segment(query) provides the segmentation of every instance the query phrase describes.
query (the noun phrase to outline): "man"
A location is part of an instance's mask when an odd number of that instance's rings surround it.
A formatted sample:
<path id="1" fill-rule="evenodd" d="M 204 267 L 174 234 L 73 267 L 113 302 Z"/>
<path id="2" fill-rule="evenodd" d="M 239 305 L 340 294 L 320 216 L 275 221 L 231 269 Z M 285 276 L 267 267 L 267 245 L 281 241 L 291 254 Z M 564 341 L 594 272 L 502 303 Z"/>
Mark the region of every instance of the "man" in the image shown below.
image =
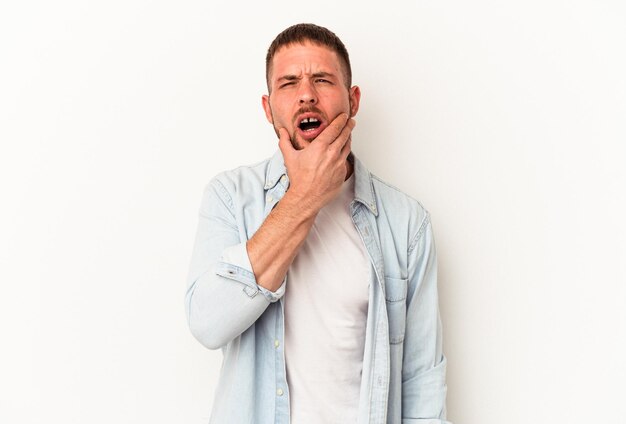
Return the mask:
<path id="1" fill-rule="evenodd" d="M 272 43 L 266 56 L 268 93 L 261 98 L 264 110 L 279 139 L 279 151 L 270 159 L 220 174 L 207 185 L 203 198 L 186 299 L 187 320 L 195 337 L 209 349 L 222 349 L 224 358 L 210 423 L 399 423 L 446 423 L 446 359 L 442 351 L 441 323 L 438 308 L 435 249 L 429 215 L 419 203 L 369 173 L 351 151 L 351 135 L 360 100 L 360 88 L 352 86 L 349 56 L 342 42 L 330 30 L 310 24 L 299 24 L 284 30 Z"/>

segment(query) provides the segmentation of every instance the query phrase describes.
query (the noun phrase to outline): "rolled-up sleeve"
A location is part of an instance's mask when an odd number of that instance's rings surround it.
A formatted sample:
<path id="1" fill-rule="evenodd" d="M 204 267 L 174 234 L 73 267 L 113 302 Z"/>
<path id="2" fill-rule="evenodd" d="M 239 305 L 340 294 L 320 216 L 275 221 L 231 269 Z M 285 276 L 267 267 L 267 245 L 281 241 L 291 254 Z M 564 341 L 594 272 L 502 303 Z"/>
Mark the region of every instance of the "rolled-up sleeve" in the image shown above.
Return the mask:
<path id="1" fill-rule="evenodd" d="M 206 187 L 203 196 L 199 216 L 198 227 L 191 262 L 185 301 L 188 324 L 193 335 L 205 346 L 210 349 L 217 349 L 223 347 L 251 326 L 272 302 L 277 302 L 285 293 L 286 277 L 279 289 L 274 292 L 258 285 L 251 267 L 246 247 L 246 239 L 236 222 L 232 198 L 219 180 L 214 179 Z"/>
<path id="2" fill-rule="evenodd" d="M 451 424 L 446 419 L 446 368 L 447 360 L 443 353 L 442 342 L 442 326 L 438 302 L 437 277 L 437 259 L 429 213 L 426 213 L 421 225 L 411 241 L 408 254 L 409 286 L 407 297 L 407 320 L 404 345 L 402 376 L 402 424 Z"/>
<path id="3" fill-rule="evenodd" d="M 220 261 L 217 263 L 216 273 L 227 278 L 232 278 L 245 284 L 251 287 L 250 293 L 254 294 L 256 290 L 260 291 L 270 302 L 276 302 L 284 295 L 286 278 L 283 281 L 281 285 L 275 292 L 267 289 L 257 284 L 247 252 L 246 243 L 240 243 L 240 244 L 226 248 L 223 253 Z"/>

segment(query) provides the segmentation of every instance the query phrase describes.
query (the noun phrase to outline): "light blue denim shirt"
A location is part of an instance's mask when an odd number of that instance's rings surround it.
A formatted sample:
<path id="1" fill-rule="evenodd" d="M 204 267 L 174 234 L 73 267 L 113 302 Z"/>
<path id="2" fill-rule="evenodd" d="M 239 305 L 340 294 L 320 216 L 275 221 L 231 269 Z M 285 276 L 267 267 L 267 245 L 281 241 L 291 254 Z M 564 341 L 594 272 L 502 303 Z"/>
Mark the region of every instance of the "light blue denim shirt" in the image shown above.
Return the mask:
<path id="1" fill-rule="evenodd" d="M 272 158 L 251 166 L 244 166 L 218 175 L 207 185 L 203 195 L 185 302 L 188 322 L 193 335 L 208 349 L 222 349 L 223 362 L 213 404 L 210 424 L 289 424 L 289 388 L 287 384 L 284 350 L 284 316 L 283 297 L 287 284 L 286 278 L 276 293 L 257 285 L 247 254 L 246 244 L 288 189 L 289 181 L 281 152 L 277 151 Z M 442 348 L 442 329 L 438 303 L 436 253 L 429 214 L 418 202 L 371 174 L 352 154 L 355 176 L 355 197 L 351 204 L 351 213 L 354 224 L 367 250 L 370 261 L 369 301 L 359 407 L 358 424 L 446 424 L 446 360 Z"/>

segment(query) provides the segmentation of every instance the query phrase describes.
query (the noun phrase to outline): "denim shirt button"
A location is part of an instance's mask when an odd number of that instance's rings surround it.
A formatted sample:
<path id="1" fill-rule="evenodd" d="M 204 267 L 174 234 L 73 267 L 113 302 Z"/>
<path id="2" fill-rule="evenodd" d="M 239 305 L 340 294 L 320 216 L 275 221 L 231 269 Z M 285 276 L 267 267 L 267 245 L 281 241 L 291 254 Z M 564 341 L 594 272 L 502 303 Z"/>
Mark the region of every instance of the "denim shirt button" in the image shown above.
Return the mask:
<path id="1" fill-rule="evenodd" d="M 277 391 L 277 395 L 280 396 L 284 395 L 283 394 L 283 391 L 280 387 Z"/>

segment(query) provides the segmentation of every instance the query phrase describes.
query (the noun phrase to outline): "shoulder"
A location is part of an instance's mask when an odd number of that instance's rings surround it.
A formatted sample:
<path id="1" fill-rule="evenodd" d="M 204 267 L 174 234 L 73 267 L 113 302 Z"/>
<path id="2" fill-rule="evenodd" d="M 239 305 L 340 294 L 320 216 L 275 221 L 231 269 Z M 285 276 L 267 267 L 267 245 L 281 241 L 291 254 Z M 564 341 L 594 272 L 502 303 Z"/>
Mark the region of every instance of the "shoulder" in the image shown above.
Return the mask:
<path id="1" fill-rule="evenodd" d="M 397 223 L 401 222 L 405 223 L 409 236 L 417 236 L 430 221 L 430 214 L 420 201 L 409 195 L 399 188 L 370 173 L 372 183 L 380 216 L 391 219 Z"/>
<path id="2" fill-rule="evenodd" d="M 231 169 L 223 171 L 214 176 L 205 186 L 205 190 L 215 190 L 222 191 L 222 194 L 233 194 L 241 190 L 258 188 L 262 189 L 265 183 L 268 168 L 270 164 L 271 158 L 268 158 L 261 161 L 248 165 L 244 165 Z"/>

